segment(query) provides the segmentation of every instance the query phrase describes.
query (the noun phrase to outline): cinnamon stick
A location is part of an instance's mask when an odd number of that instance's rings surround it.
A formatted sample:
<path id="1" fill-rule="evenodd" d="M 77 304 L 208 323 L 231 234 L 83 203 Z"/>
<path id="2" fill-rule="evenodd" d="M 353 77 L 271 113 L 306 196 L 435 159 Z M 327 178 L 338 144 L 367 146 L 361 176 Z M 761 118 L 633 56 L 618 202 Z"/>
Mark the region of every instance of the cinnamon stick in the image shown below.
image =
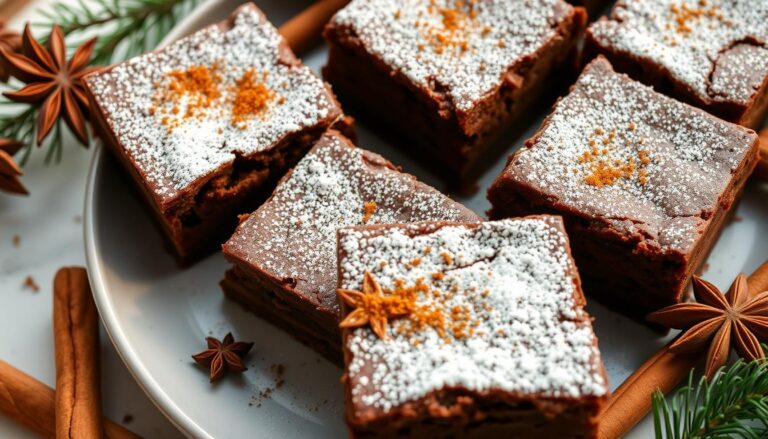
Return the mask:
<path id="1" fill-rule="evenodd" d="M 0 411 L 18 423 L 45 437 L 52 438 L 56 436 L 55 405 L 55 391 L 50 387 L 1 360 L 0 361 Z M 105 437 L 109 439 L 140 439 L 140 436 L 109 420 L 103 419 Z"/>
<path id="2" fill-rule="evenodd" d="M 96 439 L 103 437 L 103 426 L 101 414 L 100 374 L 99 361 L 99 327 L 98 314 L 92 297 L 86 270 L 79 267 L 60 268 L 56 275 L 54 281 L 53 325 L 54 329 L 56 372 L 56 400 L 56 439 L 69 439 L 73 438 Z"/>
<path id="3" fill-rule="evenodd" d="M 651 398 L 656 389 L 660 389 L 665 394 L 677 387 L 689 374 L 691 369 L 704 358 L 707 352 L 692 354 L 676 354 L 666 350 L 671 342 L 662 348 L 631 375 L 612 395 L 600 416 L 598 438 L 603 439 L 614 439 L 622 436 L 627 432 L 651 410 Z M 753 296 L 768 289 L 768 260 L 748 277 L 749 292 Z"/>
<path id="4" fill-rule="evenodd" d="M 30 0 L 0 0 L 0 17 L 2 17 L 8 21 L 30 2 Z"/>
<path id="5" fill-rule="evenodd" d="M 768 181 L 768 127 L 761 129 L 759 136 L 760 140 L 759 151 L 760 157 L 757 165 L 753 174 L 757 179 L 764 181 Z"/>
<path id="6" fill-rule="evenodd" d="M 312 5 L 289 20 L 278 29 L 280 33 L 294 52 L 300 52 L 320 36 L 325 25 L 337 11 L 347 4 L 350 0 L 319 0 Z"/>

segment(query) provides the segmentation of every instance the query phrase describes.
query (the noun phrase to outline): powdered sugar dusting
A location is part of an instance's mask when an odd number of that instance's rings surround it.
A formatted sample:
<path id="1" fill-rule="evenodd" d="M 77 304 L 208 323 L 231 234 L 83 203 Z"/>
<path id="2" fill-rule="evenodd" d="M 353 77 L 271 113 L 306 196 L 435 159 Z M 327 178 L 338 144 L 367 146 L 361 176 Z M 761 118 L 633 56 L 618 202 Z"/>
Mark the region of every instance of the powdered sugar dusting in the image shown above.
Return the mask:
<path id="1" fill-rule="evenodd" d="M 391 223 L 432 220 L 479 221 L 479 217 L 467 209 L 409 175 L 395 171 L 382 157 L 352 146 L 334 132 L 323 136 L 316 146 L 300 162 L 289 177 L 279 185 L 271 199 L 250 216 L 225 245 L 225 252 L 235 254 L 240 258 L 279 279 L 293 279 L 297 282 L 295 290 L 305 294 L 307 299 L 338 312 L 338 305 L 335 299 L 336 283 L 336 228 L 366 224 Z"/>
<path id="2" fill-rule="evenodd" d="M 617 229 L 640 234 L 650 240 L 656 240 L 663 249 L 686 251 L 698 240 L 698 229 L 718 208 L 719 196 L 731 183 L 732 175 L 744 160 L 754 141 L 754 132 L 714 118 L 699 110 L 660 95 L 648 87 L 615 73 L 605 59 L 599 58 L 587 67 L 568 96 L 560 101 L 540 132 L 515 157 L 505 171 L 506 175 L 518 182 L 542 190 L 558 206 L 609 222 Z M 599 160 L 604 160 L 608 167 L 618 164 L 620 168 L 629 160 L 634 160 L 634 169 L 628 178 L 618 178 L 609 184 L 590 184 L 589 175 L 594 168 L 583 160 L 585 154 L 596 149 Z"/>
<path id="3" fill-rule="evenodd" d="M 560 397 L 603 396 L 608 391 L 589 318 L 580 305 L 573 277 L 573 262 L 566 250 L 567 240 L 560 219 L 555 217 L 534 217 L 482 223 L 476 226 L 420 224 L 373 229 L 351 228 L 339 230 L 341 288 L 360 290 L 365 271 L 372 273 L 385 291 L 395 289 L 398 282 L 412 285 L 424 279 L 429 286 L 428 293 L 418 295 L 418 306 L 448 310 L 452 317 L 473 320 L 471 335 L 457 338 L 449 331 L 445 336 L 428 326 L 414 333 L 397 330 L 401 319 L 390 322 L 387 340 L 379 339 L 368 326 L 352 329 L 345 346 L 352 354 L 347 369 L 354 410 L 359 413 L 371 408 L 386 411 L 446 387 L 460 387 L 479 392 L 495 389 L 533 396 Z"/>
<path id="4" fill-rule="evenodd" d="M 420 86 L 445 92 L 457 109 L 464 111 L 471 109 L 478 100 L 494 92 L 501 84 L 507 69 L 521 58 L 531 54 L 557 35 L 555 28 L 572 9 L 561 0 L 491 0 L 469 1 L 445 0 L 354 0 L 331 20 L 335 26 L 348 26 L 359 36 L 367 50 Z"/>
<path id="5" fill-rule="evenodd" d="M 189 185 L 207 177 L 221 166 L 232 162 L 236 154 L 249 155 L 268 149 L 286 136 L 304 129 L 329 124 L 328 119 L 338 116 L 334 100 L 321 81 L 310 69 L 295 62 L 284 62 L 279 53 L 281 38 L 275 29 L 255 7 L 249 5 L 240 8 L 234 17 L 234 26 L 227 30 L 214 26 L 204 29 L 157 52 L 136 57 L 105 72 L 87 77 L 87 82 L 120 144 L 149 182 L 156 198 L 163 203 L 172 200 Z M 153 112 L 158 88 L 166 86 L 168 72 L 199 66 L 210 67 L 218 64 L 222 96 L 218 107 L 206 112 L 205 116 L 183 119 L 178 127 L 171 129 L 162 122 L 163 115 Z M 262 114 L 250 124 L 233 123 L 231 91 L 225 86 L 234 84 L 249 70 L 256 71 L 275 96 Z M 182 100 L 177 107 L 180 114 L 186 113 L 189 100 Z"/>
<path id="6" fill-rule="evenodd" d="M 683 83 L 704 101 L 733 101 L 744 104 L 750 99 L 767 75 L 768 55 L 768 2 L 749 0 L 624 0 L 617 3 L 609 19 L 603 19 L 590 26 L 589 31 L 600 44 L 661 65 L 669 71 L 672 76 Z M 736 43 L 748 43 L 754 49 L 743 53 L 741 62 L 732 60 L 719 60 Z M 735 72 L 720 80 L 728 79 L 726 84 L 711 84 L 710 77 L 716 66 L 726 65 Z M 761 73 L 757 79 L 752 76 L 754 71 Z"/>

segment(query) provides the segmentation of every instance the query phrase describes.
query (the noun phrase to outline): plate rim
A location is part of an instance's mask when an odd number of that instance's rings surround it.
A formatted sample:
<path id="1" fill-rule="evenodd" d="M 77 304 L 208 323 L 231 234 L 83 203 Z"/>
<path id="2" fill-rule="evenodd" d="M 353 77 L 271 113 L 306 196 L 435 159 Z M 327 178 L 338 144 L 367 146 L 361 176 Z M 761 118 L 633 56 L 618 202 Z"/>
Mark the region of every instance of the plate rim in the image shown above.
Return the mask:
<path id="1" fill-rule="evenodd" d="M 106 332 L 119 357 L 135 381 L 155 406 L 181 433 L 188 437 L 214 438 L 213 436 L 181 409 L 165 391 L 149 371 L 129 341 L 123 327 L 119 324 L 115 307 L 108 293 L 101 264 L 102 256 L 95 225 L 95 203 L 100 187 L 97 183 L 105 166 L 104 145 L 97 139 L 86 182 L 86 189 L 83 212 L 83 229 L 86 265 L 93 297 L 102 322 Z M 192 26 L 215 9 L 230 2 L 230 0 L 205 0 L 195 8 L 168 33 L 157 47 L 162 47 L 195 30 Z"/>

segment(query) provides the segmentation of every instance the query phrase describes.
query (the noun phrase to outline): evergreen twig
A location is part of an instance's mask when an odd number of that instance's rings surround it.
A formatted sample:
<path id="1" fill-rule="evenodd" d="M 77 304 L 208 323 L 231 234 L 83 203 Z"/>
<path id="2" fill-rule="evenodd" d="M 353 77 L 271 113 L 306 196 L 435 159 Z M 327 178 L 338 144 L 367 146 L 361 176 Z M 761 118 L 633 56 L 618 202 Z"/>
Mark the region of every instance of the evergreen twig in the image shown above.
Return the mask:
<path id="1" fill-rule="evenodd" d="M 658 389 L 652 399 L 655 434 L 658 439 L 698 439 L 731 438 L 759 439 L 768 437 L 768 363 L 764 360 L 758 360 L 747 363 L 740 359 L 732 365 L 718 370 L 709 383 L 704 376 L 694 385 L 694 370 L 690 374 L 687 385 L 677 390 L 668 401 Z M 768 347 L 763 345 L 764 352 L 768 351 Z"/>
<path id="2" fill-rule="evenodd" d="M 72 48 L 77 47 L 93 36 L 98 36 L 90 65 L 108 65 L 154 49 L 178 21 L 204 0 L 77 0 L 77 4 L 55 3 L 41 12 L 44 18 L 41 22 L 34 23 L 35 27 L 49 32 L 54 24 L 58 24 L 67 38 L 67 44 Z M 32 105 L 15 113 L 0 114 L 0 138 L 7 138 L 21 141 L 24 145 L 19 162 L 25 165 L 32 151 L 37 128 L 36 124 L 38 105 Z M 46 140 L 47 150 L 45 162 L 60 161 L 62 154 L 62 128 L 59 122 L 53 135 Z M 16 105 L 3 96 L 0 100 L 0 106 Z M 47 41 L 47 36 L 40 40 Z"/>

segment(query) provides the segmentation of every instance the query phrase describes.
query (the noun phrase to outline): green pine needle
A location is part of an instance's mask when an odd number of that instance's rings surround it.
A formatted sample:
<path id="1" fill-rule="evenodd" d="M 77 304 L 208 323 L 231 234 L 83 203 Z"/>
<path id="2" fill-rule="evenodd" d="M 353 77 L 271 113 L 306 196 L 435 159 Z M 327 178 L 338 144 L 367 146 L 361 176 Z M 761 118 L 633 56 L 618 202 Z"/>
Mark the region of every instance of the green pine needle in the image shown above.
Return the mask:
<path id="1" fill-rule="evenodd" d="M 677 390 L 668 402 L 658 389 L 652 398 L 655 433 L 657 439 L 696 439 L 733 438 L 756 439 L 768 437 L 768 362 L 758 360 L 747 363 L 740 359 L 732 365 L 718 370 L 709 383 L 704 376 L 695 385 L 693 369 L 689 377 L 687 385 Z M 768 351 L 768 347 L 763 345 L 764 351 Z"/>
<path id="2" fill-rule="evenodd" d="M 55 3 L 42 11 L 43 21 L 33 24 L 42 32 L 49 33 L 52 26 L 57 23 L 65 34 L 68 45 L 72 50 L 94 36 L 98 37 L 90 65 L 107 65 L 121 61 L 154 49 L 170 30 L 203 0 L 78 0 L 77 4 Z M 37 130 L 37 105 L 31 105 L 17 113 L 0 115 L 0 137 L 21 141 L 26 146 L 18 153 L 22 156 L 18 163 L 26 163 L 33 149 Z M 62 124 L 59 122 L 45 142 L 48 149 L 45 162 L 59 162 L 62 156 Z M 16 105 L 3 96 L 0 100 L 0 106 Z M 43 43 L 48 38 L 47 34 L 39 40 Z"/>

